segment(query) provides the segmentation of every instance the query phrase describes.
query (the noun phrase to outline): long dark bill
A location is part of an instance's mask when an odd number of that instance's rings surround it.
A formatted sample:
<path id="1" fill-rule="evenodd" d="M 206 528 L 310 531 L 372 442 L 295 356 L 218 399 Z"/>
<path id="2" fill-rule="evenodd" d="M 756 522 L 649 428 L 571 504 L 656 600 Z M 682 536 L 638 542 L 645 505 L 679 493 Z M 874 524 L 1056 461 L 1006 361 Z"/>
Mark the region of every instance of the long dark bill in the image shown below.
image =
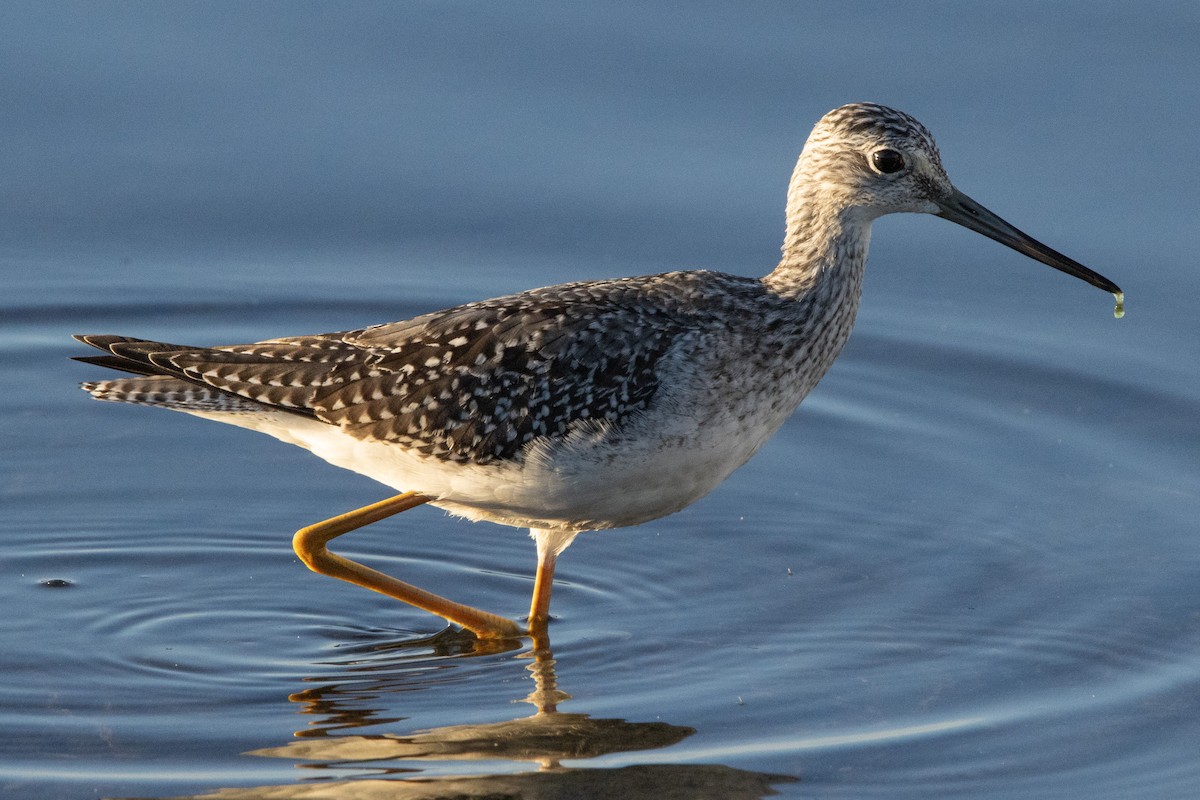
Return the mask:
<path id="1" fill-rule="evenodd" d="M 1103 276 L 1027 235 L 955 188 L 950 196 L 938 202 L 940 209 L 938 216 L 982 234 L 1042 263 L 1085 281 L 1114 295 L 1117 299 L 1119 313 L 1123 308 L 1123 293 L 1115 283 Z"/>

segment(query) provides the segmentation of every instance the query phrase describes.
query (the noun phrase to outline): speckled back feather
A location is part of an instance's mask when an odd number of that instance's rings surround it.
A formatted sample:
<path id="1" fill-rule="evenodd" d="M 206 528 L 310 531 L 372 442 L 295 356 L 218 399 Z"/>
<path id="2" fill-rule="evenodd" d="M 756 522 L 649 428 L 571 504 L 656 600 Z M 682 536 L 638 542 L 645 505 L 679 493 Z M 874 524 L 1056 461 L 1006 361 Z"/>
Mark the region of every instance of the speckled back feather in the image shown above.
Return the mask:
<path id="1" fill-rule="evenodd" d="M 172 383 L 135 378 L 93 383 L 87 387 L 97 398 L 181 408 L 196 402 L 199 407 L 237 412 L 268 407 L 311 415 L 360 438 L 394 443 L 431 457 L 484 464 L 517 458 L 532 439 L 563 437 L 584 420 L 619 425 L 647 408 L 659 390 L 659 360 L 686 334 L 722 323 L 714 302 L 727 283 L 762 293 L 758 280 L 700 272 L 679 272 L 638 278 L 566 284 L 461 306 L 408 320 L 359 330 L 210 348 L 191 348 L 119 337 L 78 337 L 128 365 L 124 369 L 170 377 Z M 242 401 L 220 403 L 214 392 Z"/>

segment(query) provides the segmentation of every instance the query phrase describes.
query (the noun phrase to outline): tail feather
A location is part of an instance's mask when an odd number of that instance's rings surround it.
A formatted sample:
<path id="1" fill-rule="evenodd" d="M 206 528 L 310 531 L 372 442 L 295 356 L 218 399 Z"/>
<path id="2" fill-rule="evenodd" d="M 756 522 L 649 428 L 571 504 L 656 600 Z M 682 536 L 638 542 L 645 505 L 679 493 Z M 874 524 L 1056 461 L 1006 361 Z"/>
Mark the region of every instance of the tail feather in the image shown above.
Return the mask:
<path id="1" fill-rule="evenodd" d="M 186 411 L 238 413 L 261 412 L 263 408 L 262 404 L 205 386 L 169 376 L 159 375 L 144 375 L 139 377 L 85 382 L 80 386 L 97 400 L 137 404 Z"/>
<path id="2" fill-rule="evenodd" d="M 115 367 L 124 371 L 135 371 L 141 374 L 176 374 L 151 360 L 155 354 L 182 352 L 193 348 L 161 342 L 111 335 L 76 335 L 76 339 L 106 352 L 116 361 L 123 365 Z"/>
<path id="3" fill-rule="evenodd" d="M 156 374 L 151 368 L 131 362 L 127 359 L 116 356 L 109 355 L 107 356 L 81 356 L 71 357 L 75 361 L 104 367 L 118 371 L 139 375 L 151 375 Z"/>
<path id="4" fill-rule="evenodd" d="M 78 361 L 132 374 L 139 377 L 84 382 L 81 387 L 96 399 L 162 407 L 187 411 L 240 413 L 261 412 L 276 406 L 220 389 L 185 375 L 182 370 L 167 361 L 165 357 L 195 349 L 178 345 L 113 335 L 75 335 L 76 340 L 105 351 L 106 355 L 74 357 Z M 282 407 L 278 409 L 295 413 L 307 413 L 300 409 Z"/>

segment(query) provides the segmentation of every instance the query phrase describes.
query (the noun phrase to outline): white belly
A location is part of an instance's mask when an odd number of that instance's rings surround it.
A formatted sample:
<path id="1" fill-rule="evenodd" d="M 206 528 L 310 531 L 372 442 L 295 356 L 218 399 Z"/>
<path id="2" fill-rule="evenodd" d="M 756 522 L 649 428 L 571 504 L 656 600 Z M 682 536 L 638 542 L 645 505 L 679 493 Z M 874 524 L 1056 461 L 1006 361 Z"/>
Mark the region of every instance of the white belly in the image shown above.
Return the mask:
<path id="1" fill-rule="evenodd" d="M 330 463 L 367 476 L 400 491 L 414 491 L 434 498 L 432 504 L 464 517 L 520 527 L 575 531 L 629 526 L 674 513 L 709 492 L 749 458 L 778 427 L 792 409 L 773 408 L 760 415 L 742 415 L 740 420 L 722 413 L 704 415 L 703 429 L 696 414 L 655 414 L 634 424 L 624 435 L 599 426 L 582 427 L 564 441 L 553 444 L 535 441 L 523 461 L 481 465 L 426 457 L 385 442 L 360 440 L 327 423 L 282 412 L 255 414 L 197 413 L 205 417 L 256 430 L 308 449 Z"/>

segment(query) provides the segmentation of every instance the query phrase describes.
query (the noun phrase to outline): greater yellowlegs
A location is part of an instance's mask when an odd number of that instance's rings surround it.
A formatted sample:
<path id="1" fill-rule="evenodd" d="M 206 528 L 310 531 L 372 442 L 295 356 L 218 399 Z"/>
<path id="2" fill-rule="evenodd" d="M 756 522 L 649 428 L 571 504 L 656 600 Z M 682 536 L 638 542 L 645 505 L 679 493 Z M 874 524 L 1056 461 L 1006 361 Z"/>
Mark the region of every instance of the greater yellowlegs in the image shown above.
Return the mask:
<path id="1" fill-rule="evenodd" d="M 1115 283 L 1029 237 L 953 188 L 929 131 L 908 114 L 875 104 L 849 104 L 828 113 L 816 124 L 799 158 L 789 187 L 782 261 L 762 279 L 699 271 L 563 284 L 353 331 L 268 340 L 252 344 L 199 348 L 114 336 L 77 336 L 108 354 L 80 359 L 136 376 L 83 384 L 95 398 L 169 408 L 270 434 L 404 493 L 299 530 L 292 541 L 298 555 L 312 570 L 352 582 L 418 606 L 484 636 L 513 636 L 523 631 L 514 621 L 442 598 L 328 551 L 332 538 L 426 502 L 467 518 L 531 529 L 539 555 L 528 629 L 539 630 L 547 620 L 555 560 L 579 532 L 634 525 L 678 511 L 710 491 L 758 450 L 824 375 L 844 346 L 856 317 L 872 221 L 888 213 L 917 212 L 939 215 L 1116 295 L 1118 316 L 1124 299 Z"/>

